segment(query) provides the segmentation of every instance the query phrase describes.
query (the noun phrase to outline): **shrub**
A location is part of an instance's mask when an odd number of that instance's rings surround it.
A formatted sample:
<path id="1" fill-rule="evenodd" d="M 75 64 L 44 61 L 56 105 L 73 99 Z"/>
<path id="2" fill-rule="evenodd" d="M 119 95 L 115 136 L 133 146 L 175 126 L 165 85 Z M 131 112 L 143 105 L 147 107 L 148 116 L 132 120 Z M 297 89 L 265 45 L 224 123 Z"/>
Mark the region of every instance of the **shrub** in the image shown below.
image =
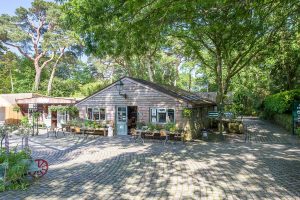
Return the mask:
<path id="1" fill-rule="evenodd" d="M 292 90 L 279 93 L 273 95 L 267 96 L 264 102 L 265 112 L 269 113 L 270 114 L 274 114 L 276 113 L 281 114 L 291 110 L 292 108 L 292 104 L 293 100 L 300 97 L 300 91 L 299 89 L 297 90 Z"/>
<path id="2" fill-rule="evenodd" d="M 16 153 L 15 154 L 14 150 L 6 154 L 6 153 L 3 148 L 0 153 L 0 164 L 7 163 L 8 167 L 6 173 L 6 177 L 5 182 L 1 181 L 0 182 L 0 191 L 3 191 L 9 189 L 24 189 L 29 185 L 24 175 L 27 174 L 28 168 L 29 167 L 27 163 L 23 162 L 24 159 L 30 159 L 29 152 L 24 150 Z"/>
<path id="3" fill-rule="evenodd" d="M 25 127 L 30 127 L 29 119 L 26 115 L 25 117 L 22 117 L 21 120 L 21 125 Z"/>
<path id="4" fill-rule="evenodd" d="M 299 126 L 296 130 L 296 133 L 299 137 L 300 135 L 300 128 Z"/>
<path id="5" fill-rule="evenodd" d="M 171 131 L 175 131 L 176 129 L 176 124 L 174 123 L 168 122 L 170 123 L 165 124 L 164 128 L 166 129 L 164 130 Z"/>
<path id="6" fill-rule="evenodd" d="M 280 125 L 280 126 L 289 131 L 293 130 L 292 129 L 292 116 L 288 114 L 275 114 L 273 117 L 274 120 L 276 124 Z"/>

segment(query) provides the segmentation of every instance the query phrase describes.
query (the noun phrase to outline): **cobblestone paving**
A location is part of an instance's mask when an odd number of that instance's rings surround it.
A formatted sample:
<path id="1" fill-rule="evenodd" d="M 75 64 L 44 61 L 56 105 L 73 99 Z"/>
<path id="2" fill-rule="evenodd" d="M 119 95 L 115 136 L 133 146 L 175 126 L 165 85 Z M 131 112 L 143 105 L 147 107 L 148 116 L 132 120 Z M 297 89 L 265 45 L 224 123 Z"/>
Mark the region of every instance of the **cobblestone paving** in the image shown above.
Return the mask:
<path id="1" fill-rule="evenodd" d="M 287 144 L 300 145 L 300 141 L 298 137 L 292 135 L 287 131 L 277 125 L 273 124 L 269 122 L 256 119 L 247 118 L 244 120 L 244 124 L 246 124 L 248 132 L 249 133 L 245 136 L 246 142 L 262 143 L 283 144 Z"/>
<path id="2" fill-rule="evenodd" d="M 165 146 L 158 142 L 147 142 L 143 145 L 129 142 L 129 138 L 125 137 L 104 138 L 104 137 L 84 139 L 70 136 L 56 138 L 47 138 L 43 135 L 29 139 L 33 152 L 33 156 L 47 159 L 50 164 L 48 175 L 39 180 L 34 182 L 27 191 L 9 191 L 0 194 L 0 199 L 219 199 L 300 199 L 300 146 L 291 144 L 237 143 L 170 143 Z M 13 145 L 18 140 L 14 140 Z"/>

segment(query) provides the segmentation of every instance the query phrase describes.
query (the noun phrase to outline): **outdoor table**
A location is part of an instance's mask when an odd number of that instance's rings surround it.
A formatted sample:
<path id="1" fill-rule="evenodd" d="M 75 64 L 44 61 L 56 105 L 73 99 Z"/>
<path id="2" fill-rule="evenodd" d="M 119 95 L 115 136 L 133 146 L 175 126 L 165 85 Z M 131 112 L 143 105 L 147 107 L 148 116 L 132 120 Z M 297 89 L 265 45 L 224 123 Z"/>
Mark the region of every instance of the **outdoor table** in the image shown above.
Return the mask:
<path id="1" fill-rule="evenodd" d="M 153 139 L 155 135 L 159 134 L 160 138 L 161 137 L 160 135 L 160 131 L 158 130 L 152 130 L 154 131 L 147 130 L 137 129 L 136 132 L 138 135 L 138 137 L 134 140 L 138 141 L 136 140 L 141 140 L 144 144 L 144 140 L 142 136 L 142 135 L 151 132 L 149 133 L 153 133 Z M 168 131 L 166 131 L 166 134 L 164 143 L 165 143 L 169 140 L 169 136 L 170 132 Z"/>
<path id="2" fill-rule="evenodd" d="M 90 131 L 94 133 L 95 136 L 95 132 L 98 131 L 103 131 L 104 132 L 104 136 L 107 136 L 108 128 L 82 128 L 81 127 L 80 132 L 82 132 L 84 136 L 85 134 L 87 138 L 89 134 L 86 132 L 90 132 Z"/>
<path id="3" fill-rule="evenodd" d="M 85 137 L 87 138 L 89 134 L 87 133 L 94 130 L 90 128 L 80 128 L 80 132 L 83 134 L 83 138 L 85 134 L 86 136 Z"/>
<path id="4" fill-rule="evenodd" d="M 97 128 L 96 127 L 95 132 L 98 131 L 103 131 L 103 135 L 106 136 L 108 135 L 108 128 Z"/>

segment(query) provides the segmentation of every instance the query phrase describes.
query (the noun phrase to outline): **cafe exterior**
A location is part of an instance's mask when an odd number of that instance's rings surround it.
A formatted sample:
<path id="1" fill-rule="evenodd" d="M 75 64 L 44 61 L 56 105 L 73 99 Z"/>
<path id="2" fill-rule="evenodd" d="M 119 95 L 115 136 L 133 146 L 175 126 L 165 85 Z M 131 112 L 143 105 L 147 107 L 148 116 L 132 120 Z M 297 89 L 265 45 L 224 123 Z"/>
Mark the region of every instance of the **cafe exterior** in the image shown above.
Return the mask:
<path id="1" fill-rule="evenodd" d="M 69 118 L 68 113 L 65 111 L 61 111 L 51 110 L 52 105 L 53 106 L 71 106 L 75 104 L 77 99 L 73 98 L 55 97 L 51 97 L 39 95 L 34 95 L 33 97 L 25 98 L 16 98 L 16 104 L 18 105 L 23 116 L 27 116 L 28 117 L 30 121 L 32 121 L 31 119 L 33 115 L 33 113 L 37 112 L 40 114 L 39 117 L 39 123 L 44 124 L 48 127 L 59 127 L 67 122 Z"/>
<path id="2" fill-rule="evenodd" d="M 145 124 L 155 124 L 164 125 L 168 123 L 172 123 L 176 124 L 176 127 L 184 129 L 188 125 L 188 121 L 183 113 L 185 109 L 197 109 L 201 111 L 201 115 L 198 116 L 202 120 L 206 120 L 208 111 L 213 110 L 216 103 L 208 99 L 203 98 L 198 95 L 173 86 L 163 85 L 140 79 L 129 77 L 124 77 L 115 82 L 92 95 L 85 98 L 75 104 L 79 110 L 79 117 L 82 119 L 97 121 L 104 124 L 109 124 L 113 126 L 115 135 L 128 135 L 131 128 L 136 128 L 138 123 Z"/>

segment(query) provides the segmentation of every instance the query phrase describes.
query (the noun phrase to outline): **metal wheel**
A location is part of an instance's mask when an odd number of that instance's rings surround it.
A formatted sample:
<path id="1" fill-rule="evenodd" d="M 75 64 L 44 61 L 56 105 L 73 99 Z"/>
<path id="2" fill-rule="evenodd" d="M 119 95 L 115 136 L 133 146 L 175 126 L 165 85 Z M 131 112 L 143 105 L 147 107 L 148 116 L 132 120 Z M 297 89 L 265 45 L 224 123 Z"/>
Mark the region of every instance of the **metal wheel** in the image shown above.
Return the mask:
<path id="1" fill-rule="evenodd" d="M 48 169 L 48 162 L 45 160 L 41 159 L 38 159 L 34 160 L 34 161 L 40 169 L 39 171 L 34 171 L 36 172 L 31 173 L 31 177 L 32 176 L 36 178 L 39 178 L 44 176 L 47 173 Z"/>

